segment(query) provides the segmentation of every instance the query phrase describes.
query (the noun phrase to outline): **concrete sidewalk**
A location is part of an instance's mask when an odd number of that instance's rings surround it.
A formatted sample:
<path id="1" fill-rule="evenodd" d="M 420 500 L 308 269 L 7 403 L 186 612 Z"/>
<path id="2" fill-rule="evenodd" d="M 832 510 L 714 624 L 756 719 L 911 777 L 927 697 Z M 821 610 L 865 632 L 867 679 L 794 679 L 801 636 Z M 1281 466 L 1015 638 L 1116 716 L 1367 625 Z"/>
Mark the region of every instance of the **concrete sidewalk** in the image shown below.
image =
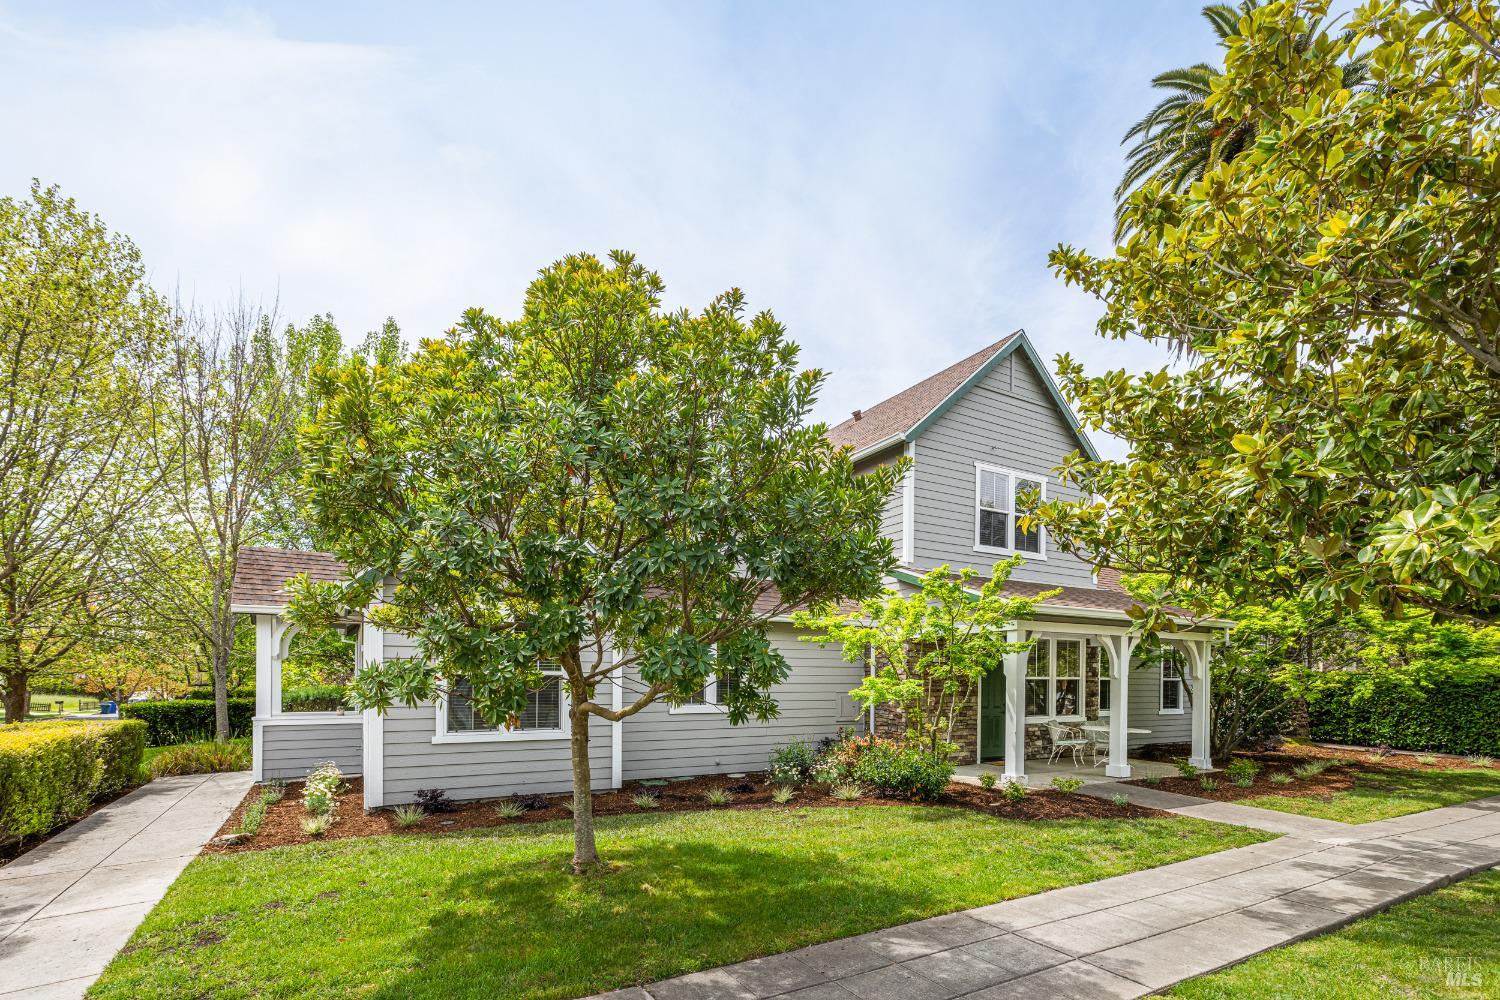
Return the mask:
<path id="1" fill-rule="evenodd" d="M 104 807 L 0 870 L 0 1000 L 61 1000 L 81 997 L 188 863 L 219 828 L 252 785 L 250 772 L 159 778 Z"/>
<path id="2" fill-rule="evenodd" d="M 1358 826 L 1315 821 L 1304 833 L 1100 881 L 1020 898 L 608 994 L 594 1000 L 758 1000 L 775 996 L 805 1000 L 1002 1000 L 1006 998 L 1137 998 L 1238 962 L 1260 952 L 1329 930 L 1500 863 L 1500 801 L 1499 797 Z M 1222 814 L 1223 820 L 1266 829 L 1282 821 L 1267 810 L 1239 806 Z M 1195 810 L 1203 800 L 1174 795 L 1173 811 Z M 1169 794 L 1125 785 L 1127 792 Z"/>

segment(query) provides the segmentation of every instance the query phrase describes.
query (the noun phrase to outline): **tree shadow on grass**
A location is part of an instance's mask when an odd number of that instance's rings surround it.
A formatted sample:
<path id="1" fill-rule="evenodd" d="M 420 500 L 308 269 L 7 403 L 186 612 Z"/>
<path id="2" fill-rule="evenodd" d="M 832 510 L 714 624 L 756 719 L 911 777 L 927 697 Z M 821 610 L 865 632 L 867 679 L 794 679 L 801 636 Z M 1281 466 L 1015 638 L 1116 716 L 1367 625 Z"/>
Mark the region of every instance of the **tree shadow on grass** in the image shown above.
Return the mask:
<path id="1" fill-rule="evenodd" d="M 577 997 L 825 941 L 920 917 L 938 907 L 944 893 L 919 878 L 873 884 L 858 862 L 858 844 L 831 844 L 824 849 L 790 845 L 786 850 L 694 839 L 640 840 L 662 817 L 633 817 L 600 833 L 601 849 L 610 870 L 584 877 L 570 875 L 563 854 L 529 865 L 498 865 L 454 873 L 435 894 L 447 900 L 409 945 L 416 957 L 415 966 L 371 995 L 386 1000 L 420 997 L 551 998 Z M 630 841 L 614 842 L 621 832 L 635 835 Z"/>

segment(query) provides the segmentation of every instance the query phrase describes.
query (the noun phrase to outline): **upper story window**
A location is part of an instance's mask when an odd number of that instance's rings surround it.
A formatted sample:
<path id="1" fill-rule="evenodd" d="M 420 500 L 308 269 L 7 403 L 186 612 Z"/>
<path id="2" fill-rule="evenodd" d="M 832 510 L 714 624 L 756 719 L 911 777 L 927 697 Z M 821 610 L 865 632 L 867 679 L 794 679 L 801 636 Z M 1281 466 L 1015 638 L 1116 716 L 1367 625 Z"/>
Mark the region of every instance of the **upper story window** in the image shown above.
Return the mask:
<path id="1" fill-rule="evenodd" d="M 543 677 L 542 684 L 528 692 L 526 706 L 516 717 L 516 725 L 508 728 L 488 721 L 475 707 L 472 700 L 472 684 L 464 677 L 453 678 L 439 707 L 437 742 L 465 739 L 488 740 L 557 738 L 566 735 L 568 729 L 564 687 L 560 666 L 545 662 L 541 666 Z"/>
<path id="2" fill-rule="evenodd" d="M 976 462 L 976 483 L 975 550 L 987 552 L 1006 553 L 1015 552 L 1045 558 L 1045 540 L 1043 527 L 1035 522 L 1023 528 L 1018 522 L 1046 498 L 1046 479 Z"/>

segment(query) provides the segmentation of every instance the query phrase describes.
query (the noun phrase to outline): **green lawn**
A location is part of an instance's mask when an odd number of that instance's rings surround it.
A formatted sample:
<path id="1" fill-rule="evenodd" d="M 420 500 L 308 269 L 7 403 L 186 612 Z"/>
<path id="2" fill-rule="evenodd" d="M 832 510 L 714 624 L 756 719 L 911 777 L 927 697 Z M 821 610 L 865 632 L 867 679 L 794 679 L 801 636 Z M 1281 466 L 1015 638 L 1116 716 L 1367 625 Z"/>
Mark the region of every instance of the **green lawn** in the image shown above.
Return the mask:
<path id="1" fill-rule="evenodd" d="M 1240 800 L 1243 804 L 1314 817 L 1357 824 L 1400 816 L 1443 806 L 1455 805 L 1500 793 L 1500 769 L 1475 769 L 1451 770 L 1384 769 L 1377 773 L 1361 773 L 1356 776 L 1354 790 L 1336 793 L 1326 797 L 1305 797 L 1274 795 L 1257 796 Z"/>
<path id="2" fill-rule="evenodd" d="M 1268 839 L 1258 832 L 1183 818 L 1039 822 L 1005 821 L 963 810 L 915 806 L 692 812 L 607 818 L 600 821 L 600 852 L 616 866 L 611 873 L 580 880 L 566 873 L 572 835 L 563 823 L 456 834 L 364 838 L 196 859 L 92 990 L 90 997 L 133 998 L 143 996 L 453 998 L 566 998 L 665 977 Z"/>
<path id="3" fill-rule="evenodd" d="M 1397 906 L 1390 911 L 1361 920 L 1340 931 L 1260 955 L 1243 964 L 1173 988 L 1168 995 L 1201 1000 L 1254 997 L 1299 1000 L 1363 1000 L 1429 998 L 1445 1000 L 1474 1000 L 1500 995 L 1500 872 L 1491 871 Z"/>

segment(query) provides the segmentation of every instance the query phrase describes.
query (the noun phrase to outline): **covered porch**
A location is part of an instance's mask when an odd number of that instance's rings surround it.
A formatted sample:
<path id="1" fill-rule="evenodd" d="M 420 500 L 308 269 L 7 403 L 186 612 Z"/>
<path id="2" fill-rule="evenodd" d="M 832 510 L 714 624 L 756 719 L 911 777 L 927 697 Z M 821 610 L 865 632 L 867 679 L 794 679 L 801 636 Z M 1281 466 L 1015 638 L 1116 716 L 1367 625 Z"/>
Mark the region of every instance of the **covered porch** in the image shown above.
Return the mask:
<path id="1" fill-rule="evenodd" d="M 962 765 L 958 775 L 975 779 L 988 770 L 1004 781 L 1040 786 L 1061 775 L 1091 782 L 1176 773 L 1171 764 L 1130 757 L 1130 747 L 1154 743 L 1181 743 L 1190 747 L 1184 755 L 1200 770 L 1211 770 L 1209 674 L 1210 647 L 1216 633 L 1210 628 L 1187 628 L 1160 637 L 1148 651 L 1124 613 L 1094 613 L 1092 621 L 1081 621 L 1080 609 L 1058 609 L 1045 620 L 1018 622 L 1011 631 L 1011 642 L 1033 642 L 1030 651 L 1007 655 L 1002 664 L 980 679 L 976 700 L 976 737 L 971 764 Z"/>

